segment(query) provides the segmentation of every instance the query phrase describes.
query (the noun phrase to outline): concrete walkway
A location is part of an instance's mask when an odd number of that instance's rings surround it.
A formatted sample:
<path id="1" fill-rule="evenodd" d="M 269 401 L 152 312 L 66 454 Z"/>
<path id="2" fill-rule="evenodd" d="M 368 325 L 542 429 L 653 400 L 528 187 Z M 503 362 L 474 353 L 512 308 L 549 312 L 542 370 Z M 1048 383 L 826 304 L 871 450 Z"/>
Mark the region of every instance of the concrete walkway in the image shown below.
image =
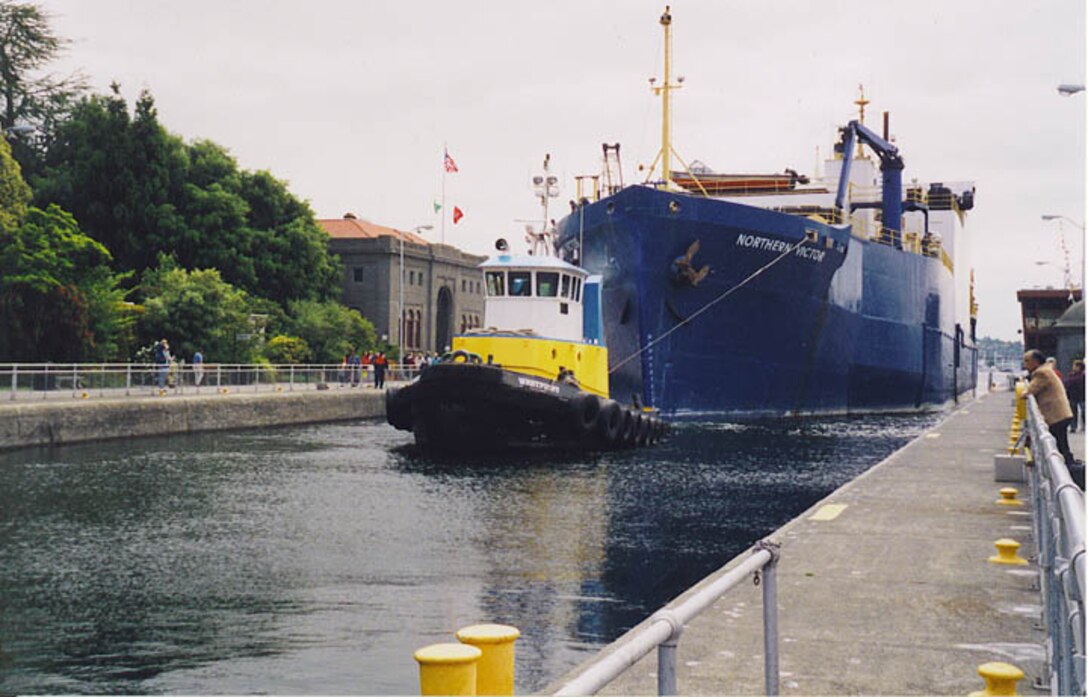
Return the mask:
<path id="1" fill-rule="evenodd" d="M 1013 410 L 1010 392 L 994 392 L 957 409 L 948 419 L 770 536 L 782 544 L 779 574 L 779 605 L 781 693 L 785 695 L 862 694 L 967 694 L 984 686 L 976 671 L 981 663 L 998 660 L 1016 664 L 1028 675 L 1019 686 L 1020 694 L 1035 694 L 1032 683 L 1042 672 L 1044 633 L 1036 627 L 1041 610 L 1040 594 L 1034 588 L 1035 566 L 999 566 L 986 562 L 995 553 L 994 540 L 1007 537 L 1022 542 L 1021 555 L 1030 558 L 1035 552 L 1028 509 L 996 506 L 1000 484 L 993 481 L 993 455 L 1004 451 Z M 744 583 L 685 628 L 678 649 L 679 694 L 763 694 L 761 590 Z M 601 694 L 656 694 L 656 653 L 651 653 Z M 830 503 L 846 507 L 830 520 L 815 520 L 812 515 Z M 1083 458 L 1083 433 L 1075 437 L 1077 454 Z M 577 669 L 552 685 L 557 687 L 578 673 Z"/>

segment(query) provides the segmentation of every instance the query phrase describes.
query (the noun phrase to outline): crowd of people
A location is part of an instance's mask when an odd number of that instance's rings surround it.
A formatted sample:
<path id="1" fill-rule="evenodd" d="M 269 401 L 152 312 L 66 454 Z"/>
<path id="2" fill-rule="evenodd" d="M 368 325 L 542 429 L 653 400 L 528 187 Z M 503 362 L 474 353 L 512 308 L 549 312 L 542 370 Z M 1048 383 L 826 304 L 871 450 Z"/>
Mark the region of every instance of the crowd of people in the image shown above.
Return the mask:
<path id="1" fill-rule="evenodd" d="M 399 366 L 382 352 L 366 352 L 360 353 L 352 348 L 342 359 L 338 377 L 340 385 L 354 387 L 371 380 L 373 387 L 380 389 L 384 388 L 386 378 L 410 379 L 418 374 L 419 370 L 438 361 L 440 356 L 436 353 L 412 352 L 407 354 Z"/>
<path id="2" fill-rule="evenodd" d="M 383 352 L 359 352 L 352 348 L 342 359 L 339 370 L 338 379 L 341 386 L 355 387 L 368 381 L 377 389 L 384 389 L 386 378 L 408 380 L 416 376 L 421 369 L 440 360 L 439 353 L 409 352 L 399 366 Z M 169 342 L 164 338 L 154 344 L 153 360 L 155 364 L 155 383 L 160 389 L 177 386 L 179 373 L 187 366 L 170 351 Z M 189 366 L 192 372 L 192 384 L 199 387 L 203 383 L 205 372 L 205 357 L 199 348 L 191 358 Z"/>
<path id="3" fill-rule="evenodd" d="M 1080 359 L 1074 360 L 1069 373 L 1063 377 L 1053 358 L 1046 358 L 1041 351 L 1032 349 L 1024 354 L 1023 365 L 1029 374 L 1029 381 L 1024 395 L 1034 395 L 1042 416 L 1075 481 L 1083 488 L 1084 484 L 1084 463 L 1076 459 L 1070 447 L 1068 436 L 1069 431 L 1085 430 L 1085 384 L 1084 361 Z"/>

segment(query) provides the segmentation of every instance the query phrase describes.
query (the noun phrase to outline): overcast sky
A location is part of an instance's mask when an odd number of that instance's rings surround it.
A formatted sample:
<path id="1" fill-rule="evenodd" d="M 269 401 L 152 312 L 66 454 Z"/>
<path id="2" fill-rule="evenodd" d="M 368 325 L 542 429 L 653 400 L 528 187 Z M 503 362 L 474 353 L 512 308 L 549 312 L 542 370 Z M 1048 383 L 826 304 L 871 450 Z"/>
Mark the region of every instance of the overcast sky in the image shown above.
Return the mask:
<path id="1" fill-rule="evenodd" d="M 58 32 L 73 42 L 57 70 L 81 69 L 99 92 L 116 80 L 131 103 L 143 87 L 153 92 L 163 125 L 187 140 L 208 138 L 226 147 L 246 169 L 267 169 L 312 205 L 317 217 L 338 217 L 346 212 L 403 230 L 432 223 L 429 239 L 438 241 L 440 225 L 431 205 L 442 197 L 444 143 L 461 171 L 446 178 L 446 210 L 458 205 L 467 215 L 458 225 L 446 224 L 445 240 L 472 252 L 489 253 L 497 236 L 520 241 L 525 220 L 540 214 L 527 181 L 548 152 L 563 186 L 556 213 L 574 196 L 573 175 L 599 171 L 601 142 L 621 142 L 626 181 L 635 181 L 637 163 L 649 164 L 659 148 L 659 108 L 646 79 L 661 72 L 661 1 L 468 2 L 45 0 Z M 675 72 L 688 78 L 674 100 L 674 145 L 684 160 L 700 159 L 717 171 L 774 172 L 790 167 L 809 174 L 832 147 L 837 127 L 855 116 L 858 83 L 864 83 L 874 126 L 883 110 L 891 111 L 891 130 L 905 158 L 907 181 L 974 180 L 979 193 L 968 224 L 974 238 L 981 335 L 1015 340 L 1020 317 L 1014 294 L 1018 288 L 1062 284 L 1060 237 L 1063 229 L 1078 284 L 1085 235 L 1070 223 L 1042 222 L 1043 213 L 1065 214 L 1082 225 L 1085 218 L 1085 95 L 1058 96 L 1058 83 L 1085 83 L 1085 0 L 916 0 L 909 2 L 762 0 L 706 1 L 672 1 Z"/>

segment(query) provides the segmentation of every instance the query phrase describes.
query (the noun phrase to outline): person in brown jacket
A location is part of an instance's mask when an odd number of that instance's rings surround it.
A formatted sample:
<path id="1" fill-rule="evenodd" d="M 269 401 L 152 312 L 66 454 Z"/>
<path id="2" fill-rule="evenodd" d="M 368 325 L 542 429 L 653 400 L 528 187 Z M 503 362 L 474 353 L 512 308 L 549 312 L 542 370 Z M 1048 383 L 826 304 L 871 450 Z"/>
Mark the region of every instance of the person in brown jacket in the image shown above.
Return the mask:
<path id="1" fill-rule="evenodd" d="M 1024 353 L 1023 364 L 1024 368 L 1029 371 L 1030 380 L 1024 394 L 1034 395 L 1042 415 L 1056 441 L 1059 452 L 1063 455 L 1067 466 L 1074 465 L 1075 460 L 1069 445 L 1067 429 L 1073 420 L 1073 413 L 1062 382 L 1051 367 L 1045 363 L 1045 358 L 1041 351 L 1034 349 Z"/>

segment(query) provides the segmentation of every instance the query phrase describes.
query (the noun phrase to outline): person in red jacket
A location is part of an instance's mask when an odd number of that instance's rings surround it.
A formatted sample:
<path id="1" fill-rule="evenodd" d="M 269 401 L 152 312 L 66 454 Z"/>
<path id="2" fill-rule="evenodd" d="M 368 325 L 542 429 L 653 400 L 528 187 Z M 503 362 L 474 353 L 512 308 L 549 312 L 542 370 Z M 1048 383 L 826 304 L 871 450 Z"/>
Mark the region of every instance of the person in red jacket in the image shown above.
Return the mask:
<path id="1" fill-rule="evenodd" d="M 388 361 L 383 352 L 379 352 L 373 361 L 374 375 L 374 386 L 378 389 L 384 389 L 385 375 L 388 365 Z"/>

